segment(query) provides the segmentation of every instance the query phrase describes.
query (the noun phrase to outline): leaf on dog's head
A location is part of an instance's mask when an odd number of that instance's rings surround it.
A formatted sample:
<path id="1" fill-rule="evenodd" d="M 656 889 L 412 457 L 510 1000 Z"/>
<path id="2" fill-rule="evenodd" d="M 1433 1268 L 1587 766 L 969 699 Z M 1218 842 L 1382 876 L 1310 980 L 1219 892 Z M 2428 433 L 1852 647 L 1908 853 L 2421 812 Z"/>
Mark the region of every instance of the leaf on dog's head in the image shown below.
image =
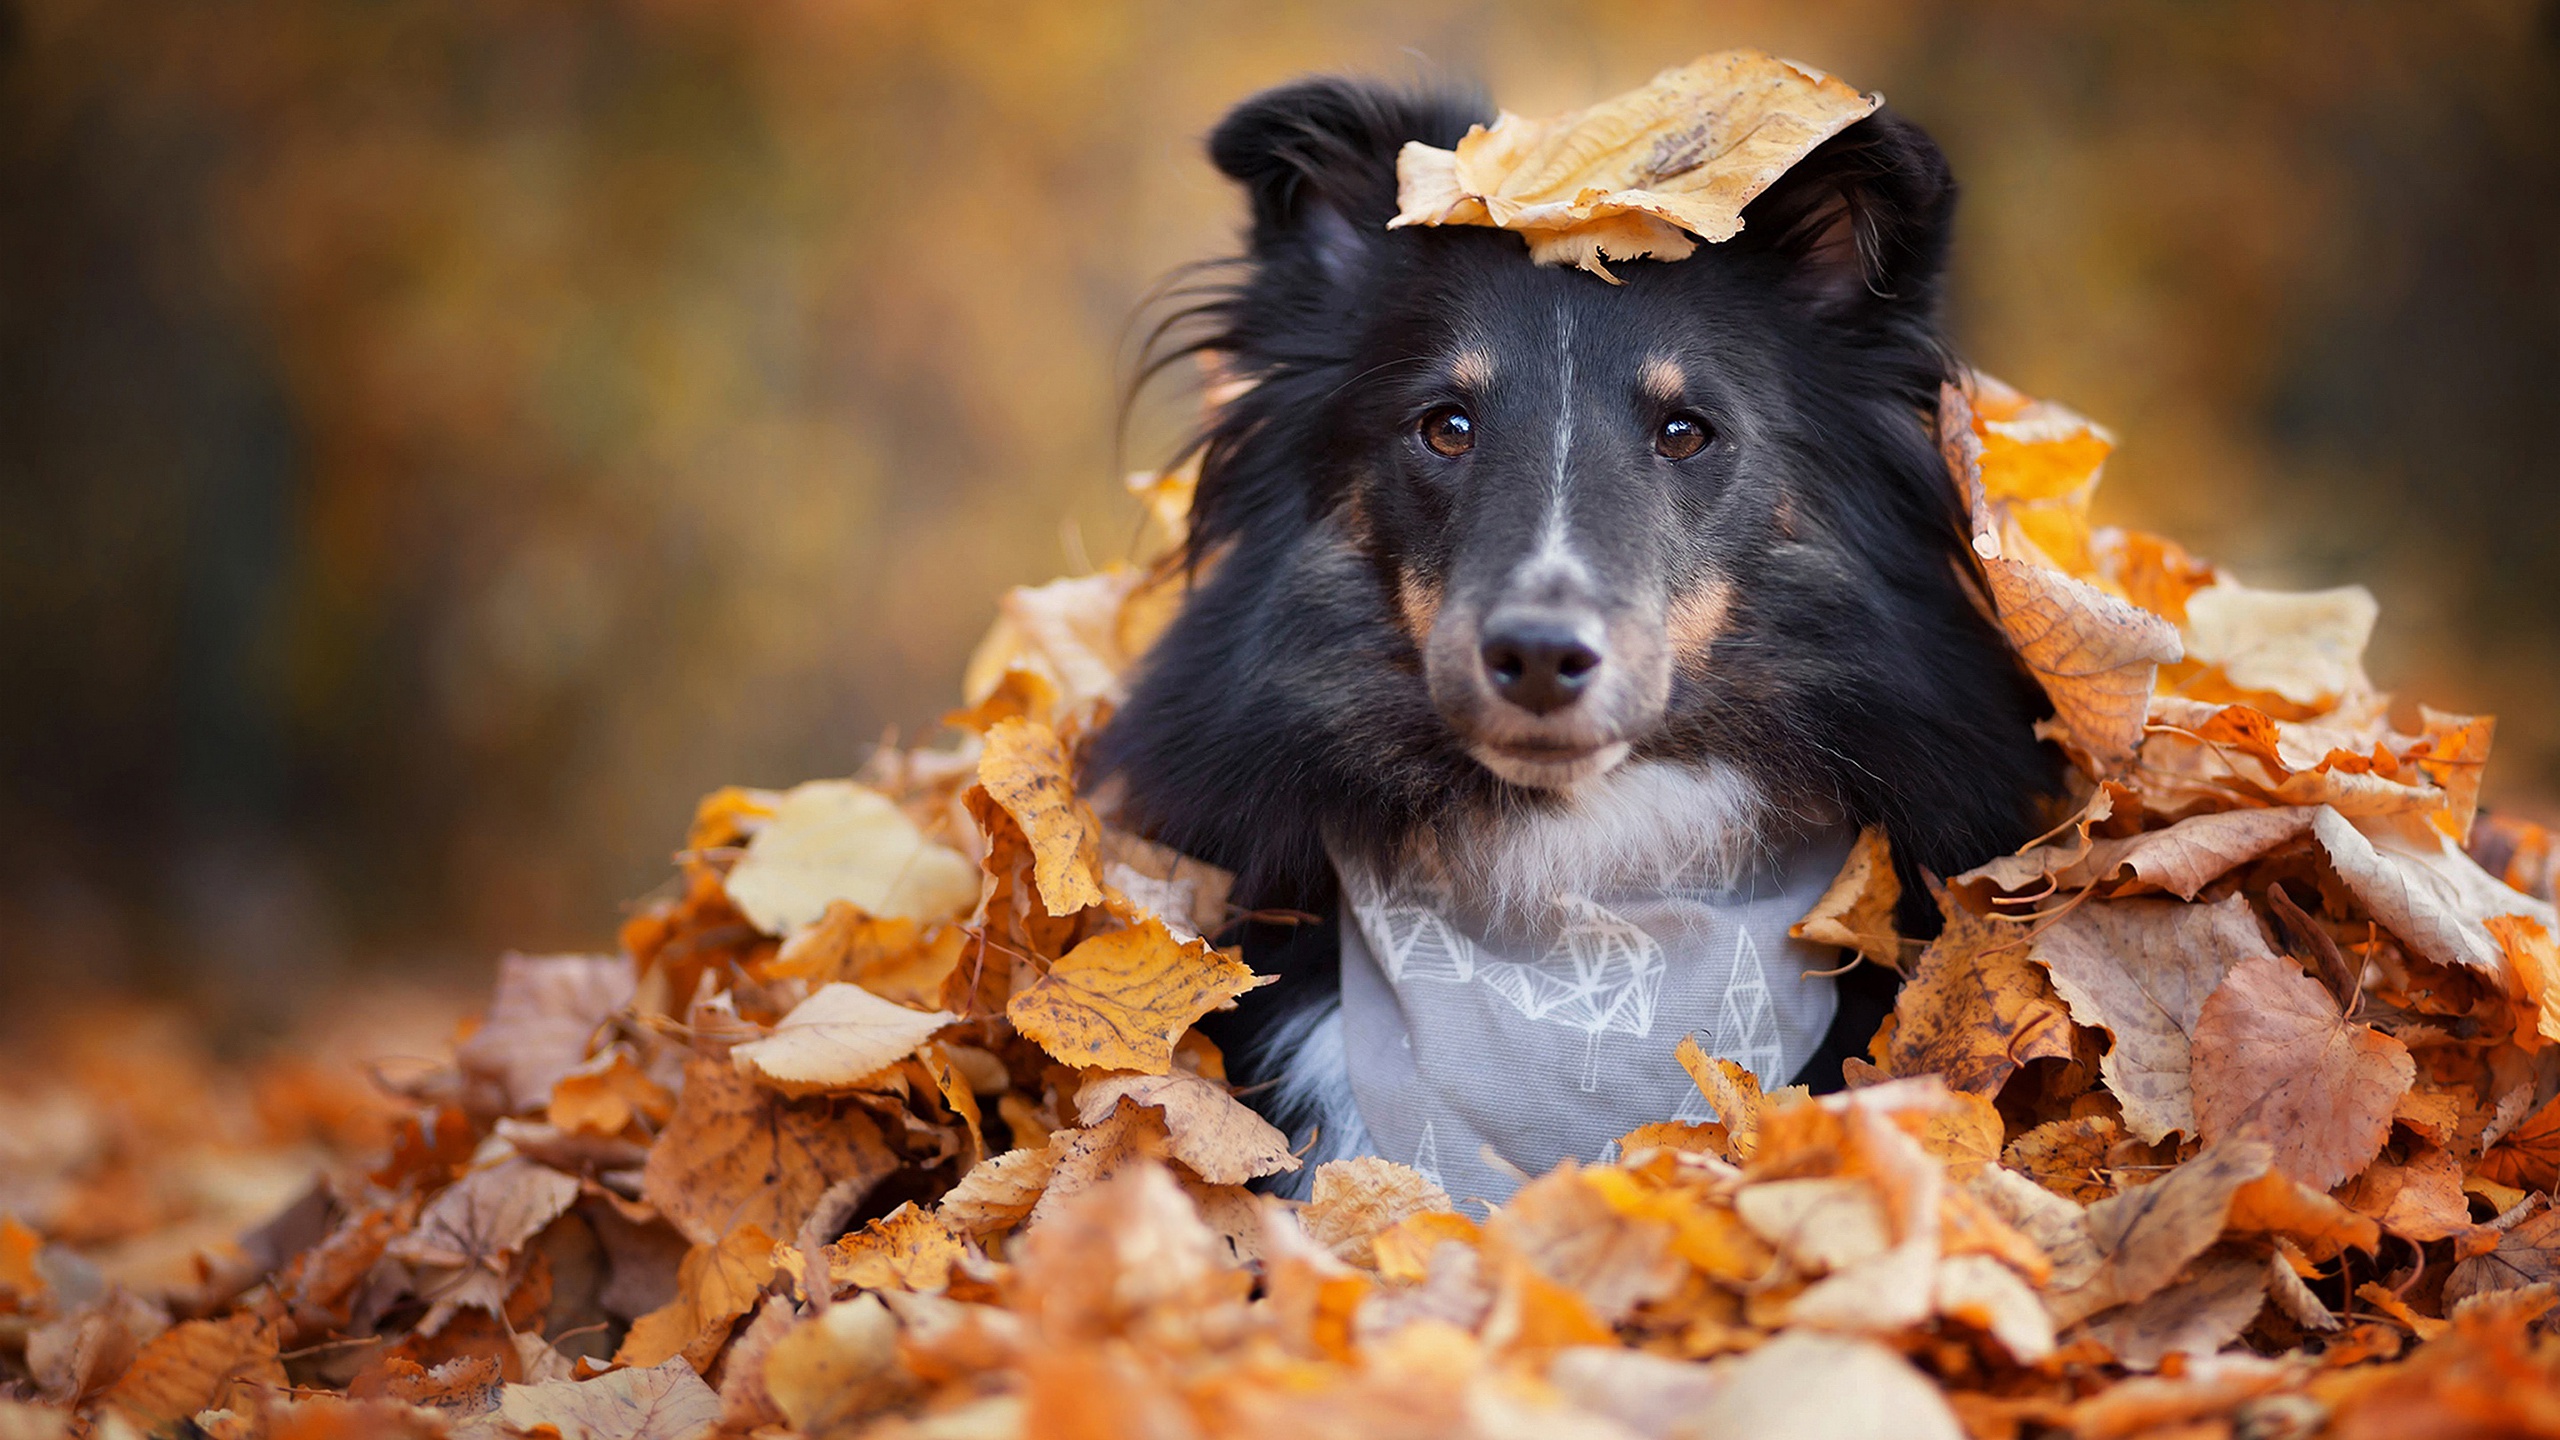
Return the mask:
<path id="1" fill-rule="evenodd" d="M 1805 66 L 1750 49 L 1715 53 L 1659 74 L 1645 87 L 1552 120 L 1536 121 L 1505 113 L 1490 127 L 1476 126 L 1450 151 L 1412 141 L 1398 157 L 1400 211 L 1389 227 L 1453 224 L 1493 226 L 1523 233 L 1538 264 L 1574 264 L 1610 279 L 1603 260 L 1682 259 L 1693 253 L 1698 239 L 1720 243 L 1740 232 L 1747 204 L 1821 143 L 1874 111 L 1882 100 Z"/>
<path id="2" fill-rule="evenodd" d="M 1008 1003 L 1005 1014 L 1017 1029 L 1064 1063 L 1091 1068 L 1123 1069 L 1161 1075 L 1169 1071 L 1174 1044 L 1191 1023 L 1265 981 L 1228 951 L 1215 950 L 1203 942 L 1177 942 L 1160 919 L 1148 917 L 1130 928 L 1098 935 L 1078 945 Z"/>

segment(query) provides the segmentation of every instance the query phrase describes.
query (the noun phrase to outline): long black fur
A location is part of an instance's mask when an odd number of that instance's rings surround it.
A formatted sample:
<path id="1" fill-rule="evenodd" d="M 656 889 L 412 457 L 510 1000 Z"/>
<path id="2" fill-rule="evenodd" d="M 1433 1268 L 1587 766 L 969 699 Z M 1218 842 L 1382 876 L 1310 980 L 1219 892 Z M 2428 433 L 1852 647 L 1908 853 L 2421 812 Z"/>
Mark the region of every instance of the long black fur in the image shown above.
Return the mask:
<path id="1" fill-rule="evenodd" d="M 1247 191 L 1252 215 L 1247 266 L 1188 313 L 1198 331 L 1159 361 L 1200 350 L 1250 387 L 1208 423 L 1189 550 L 1196 588 L 1092 754 L 1092 768 L 1125 784 L 1124 817 L 1162 841 L 1237 871 L 1242 904 L 1330 913 L 1336 900 L 1328 849 L 1386 858 L 1419 828 L 1552 799 L 1506 785 L 1469 755 L 1425 690 L 1417 646 L 1396 612 L 1394 533 L 1427 534 L 1433 500 L 1383 484 L 1376 435 L 1392 428 L 1418 355 L 1487 308 L 1567 298 L 1641 335 L 1647 325 L 1729 366 L 1730 430 L 1750 438 L 1733 463 L 1790 498 L 1795 520 L 1774 520 L 1704 490 L 1680 520 L 1739 588 L 1737 619 L 1701 666 L 1678 675 L 1664 720 L 1636 758 L 1717 759 L 1743 767 L 1773 798 L 1886 828 L 1907 879 L 1966 868 L 2030 835 L 2056 762 L 2031 734 L 2044 700 L 1965 590 L 1962 521 L 1931 436 L 1939 386 L 1953 367 L 1936 314 L 1957 191 L 1941 153 L 1919 128 L 1882 111 L 1825 143 L 1747 208 L 1743 234 L 1682 261 L 1614 264 L 1625 285 L 1529 264 L 1520 236 L 1472 226 L 1386 230 L 1396 207 L 1395 155 L 1410 139 L 1448 148 L 1488 112 L 1478 99 L 1322 79 L 1247 100 L 1210 137 L 1211 159 Z M 1279 962 L 1295 995 L 1248 1000 L 1245 1025 L 1331 986 L 1330 925 L 1293 943 L 1266 929 L 1249 936 L 1258 966 Z M 1917 883 L 1911 925 L 1932 922 Z"/>

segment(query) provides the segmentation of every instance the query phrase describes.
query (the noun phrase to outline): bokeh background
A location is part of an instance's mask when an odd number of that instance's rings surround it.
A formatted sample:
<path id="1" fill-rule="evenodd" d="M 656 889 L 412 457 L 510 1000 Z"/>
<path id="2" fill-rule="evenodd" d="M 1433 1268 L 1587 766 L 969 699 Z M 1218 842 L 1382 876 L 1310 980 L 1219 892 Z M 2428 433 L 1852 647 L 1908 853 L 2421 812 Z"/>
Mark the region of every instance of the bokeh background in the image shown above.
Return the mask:
<path id="1" fill-rule="evenodd" d="M 2369 583 L 2385 601 L 2377 676 L 2440 704 L 2502 715 L 2492 800 L 2560 793 L 2560 469 L 2550 434 L 2560 321 L 2560 6 L 2519 3 L 2092 4 L 2009 0 L 1459 3 L 1428 0 L 930 0 L 0 0 L 0 994 L 122 984 L 259 1014 L 350 972 L 478 982 L 497 950 L 605 944 L 628 899 L 655 885 L 701 791 L 848 772 L 884 732 L 929 733 L 1001 588 L 1115 559 L 1139 532 L 1121 471 L 1160 457 L 1183 401 L 1143 408 L 1125 447 L 1114 433 L 1133 309 L 1172 266 L 1232 249 L 1238 208 L 1198 151 L 1222 107 L 1258 87 L 1314 70 L 1470 77 L 1532 115 L 1595 100 L 1708 49 L 1756 43 L 1878 89 L 1940 137 L 1966 187 L 1953 322 L 1976 363 L 2117 429 L 2103 513 L 2172 532 L 2259 584 Z"/>

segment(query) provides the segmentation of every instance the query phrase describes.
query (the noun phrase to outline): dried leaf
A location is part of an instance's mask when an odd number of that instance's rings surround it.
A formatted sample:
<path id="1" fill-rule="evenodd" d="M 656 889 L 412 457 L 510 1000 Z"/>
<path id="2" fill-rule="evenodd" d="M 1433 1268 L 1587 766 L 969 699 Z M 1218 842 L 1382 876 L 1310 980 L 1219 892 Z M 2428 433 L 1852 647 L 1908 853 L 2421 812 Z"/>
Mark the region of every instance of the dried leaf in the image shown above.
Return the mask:
<path id="1" fill-rule="evenodd" d="M 2373 916 L 2414 953 L 2437 964 L 2481 971 L 2500 988 L 2514 994 L 2519 986 L 2486 922 L 2497 916 L 2522 915 L 2550 930 L 2560 931 L 2560 920 L 2551 907 L 2515 892 L 2491 876 L 2432 824 L 2403 817 L 2368 817 L 2361 825 L 2327 809 L 2317 812 L 2312 830 L 2340 878 Z"/>
<path id="2" fill-rule="evenodd" d="M 792 1096 L 846 1089 L 890 1064 L 914 1054 L 935 1032 L 960 1018 L 941 1010 L 922 1012 L 892 1003 L 854 984 L 831 983 L 821 987 L 780 1019 L 769 1037 L 732 1047 L 731 1058 L 740 1071 Z"/>
<path id="3" fill-rule="evenodd" d="M 1717 1364 L 1718 1388 L 1689 1419 L 1682 1433 L 1704 1436 L 1785 1437 L 1789 1440 L 1869 1440 L 1890 1435 L 1900 1440 L 1960 1440 L 1965 1434 L 1937 1387 L 1894 1351 L 1872 1341 L 1804 1332 L 1786 1332 L 1742 1358 Z"/>
<path id="4" fill-rule="evenodd" d="M 858 1110 L 839 1110 L 821 1101 L 792 1102 L 756 1087 L 726 1062 L 697 1058 L 686 1066 L 684 1087 L 675 1115 L 647 1156 L 641 1194 L 695 1244 L 716 1244 L 739 1226 L 753 1224 L 770 1234 L 795 1235 L 809 1210 L 830 1186 L 849 1179 L 866 1188 L 899 1167 L 874 1121 Z"/>
<path id="5" fill-rule="evenodd" d="M 2137 900 L 2084 906 L 2039 928 L 2029 954 L 2050 971 L 2055 990 L 2069 1003 L 2076 1022 L 2109 1031 L 2114 1042 L 2099 1064 L 2109 1088 L 2122 1106 L 2126 1126 L 2148 1143 L 2157 1143 L 2172 1132 L 2196 1133 L 2189 1070 L 2190 1040 L 2207 998 L 2238 959 L 2272 954 L 2273 946 L 2245 899 L 2236 894 L 2212 906 Z"/>
<path id="6" fill-rule="evenodd" d="M 2517 981 L 2520 1014 L 2519 1031 L 2546 1040 L 2560 1040 L 2560 941 L 2542 923 L 2525 915 L 2497 915 L 2486 918 L 2485 926 L 2503 953 Z"/>
<path id="7" fill-rule="evenodd" d="M 2311 831 L 2318 809 L 2286 807 L 2196 815 L 2159 830 L 2091 843 L 2057 842 L 1999 858 L 1958 876 L 1951 884 L 1960 888 L 1980 881 L 2008 893 L 2060 888 L 2075 889 L 2133 878 L 2188 901 L 2221 876 Z"/>
<path id="8" fill-rule="evenodd" d="M 831 1306 L 791 1327 L 767 1351 L 763 1372 L 763 1387 L 794 1430 L 813 1438 L 835 1435 L 897 1395 L 905 1386 L 896 1371 L 898 1323 L 877 1296 L 867 1295 Z"/>
<path id="9" fill-rule="evenodd" d="M 484 1023 L 454 1051 L 456 1063 L 467 1073 L 492 1081 L 504 1097 L 508 1112 L 519 1113 L 542 1106 L 556 1083 L 587 1060 L 591 1039 L 602 1025 L 631 1001 L 636 984 L 630 959 L 617 955 L 507 956 L 502 957 L 491 1005 Z"/>
<path id="10" fill-rule="evenodd" d="M 1945 930 L 1921 955 L 1911 980 L 1897 999 L 1894 1024 L 1881 1063 L 1894 1076 L 1940 1075 L 1950 1089 L 1994 1095 L 2021 1064 L 2040 1058 L 2068 1058 L 2074 1053 L 2070 1021 L 2043 970 L 2029 964 L 2025 933 L 1987 921 L 1958 906 L 1947 904 Z"/>
<path id="11" fill-rule="evenodd" d="M 2138 1301 L 2114 1309 L 2089 1321 L 2082 1334 L 2102 1345 L 2127 1367 L 2139 1370 L 2155 1369 L 2171 1355 L 2209 1356 L 2238 1337 L 2259 1312 L 2265 1295 L 2266 1271 L 2262 1263 L 2242 1255 L 2218 1253 L 2195 1267 L 2194 1272 L 2176 1285 Z"/>
<path id="12" fill-rule="evenodd" d="M 1133 1168 L 1158 1170 L 1171 1145 L 1164 1111 L 1123 1097 L 1109 1115 L 1090 1127 L 1057 1131 L 1049 1139 L 1050 1166 L 1044 1192 L 1030 1213 L 1029 1224 L 1035 1228 L 1076 1198 Z"/>
<path id="13" fill-rule="evenodd" d="M 1820 944 L 1834 945 L 1891 968 L 1900 969 L 1902 943 L 1894 917 L 1903 891 L 1891 861 L 1888 838 L 1880 827 L 1869 826 L 1861 832 L 1837 875 L 1806 916 L 1790 928 L 1790 936 Z"/>
<path id="14" fill-rule="evenodd" d="M 888 796 L 850 781 L 818 781 L 800 785 L 780 797 L 771 819 L 758 831 L 724 881 L 728 896 L 753 923 L 767 934 L 786 935 L 819 920 L 832 902 L 843 901 L 870 915 L 940 921 L 966 912 L 979 898 L 978 870 L 962 854 L 928 840 Z"/>
<path id="15" fill-rule="evenodd" d="M 2066 1324 L 2112 1307 L 2145 1299 L 2168 1284 L 2221 1234 L 2237 1190 L 2269 1169 L 2273 1153 L 2266 1143 L 2251 1140 L 2215 1143 L 2157 1180 L 2090 1205 L 2085 1216 L 2086 1231 L 2099 1259 L 2094 1272 L 2084 1283 L 2050 1297 L 2058 1321 Z"/>
<path id="16" fill-rule="evenodd" d="M 2289 1317 L 2306 1330 L 2316 1333 L 2332 1333 L 2342 1328 L 2343 1323 L 2307 1285 L 2295 1262 L 2301 1258 L 2288 1241 L 2280 1239 L 2277 1243 L 2278 1254 L 2269 1257 L 2265 1282 L 2266 1294 Z"/>
<path id="17" fill-rule="evenodd" d="M 2548 1210 L 2500 1234 L 2494 1250 L 2460 1261 L 2446 1281 L 2443 1298 L 2448 1307 L 2474 1296 L 2539 1284 L 2560 1283 L 2560 1210 Z"/>
<path id="18" fill-rule="evenodd" d="M 754 1225 L 746 1223 L 716 1245 L 694 1245 L 679 1268 L 677 1295 L 661 1308 L 635 1320 L 614 1359 L 617 1365 L 644 1369 L 679 1357 L 699 1372 L 707 1370 L 727 1340 L 734 1322 L 753 1308 L 776 1270 L 773 1237 Z"/>
<path id="19" fill-rule="evenodd" d="M 1389 225 L 1496 225 L 1524 233 L 1538 264 L 1575 264 L 1607 277 L 1603 259 L 1681 259 L 1695 251 L 1693 235 L 1714 244 L 1739 233 L 1748 202 L 1826 139 L 1870 113 L 1881 102 L 1819 72 L 1751 49 L 1714 53 L 1656 76 L 1646 87 L 1542 123 L 1503 113 L 1492 127 L 1473 126 L 1453 152 L 1410 141 L 1398 158 L 1400 212 Z"/>
<path id="20" fill-rule="evenodd" d="M 2415 1150 L 2403 1164 L 2379 1160 L 2337 1191 L 2337 1200 L 2405 1239 L 2423 1243 L 2460 1234 L 2472 1228 L 2469 1203 L 2464 1193 L 2462 1168 L 2452 1155 L 2441 1149 L 2426 1147 Z"/>
<path id="21" fill-rule="evenodd" d="M 916 1293 L 939 1293 L 948 1287 L 953 1267 L 965 1253 L 960 1236 L 942 1218 L 909 1202 L 886 1216 L 870 1221 L 862 1231 L 843 1237 L 825 1250 L 828 1279 L 838 1291 L 848 1287 Z"/>
<path id="22" fill-rule="evenodd" d="M 1411 1216 L 1450 1211 L 1450 1198 L 1442 1187 L 1409 1167 L 1373 1156 L 1324 1163 L 1313 1173 L 1310 1203 L 1298 1215 L 1310 1238 L 1347 1263 L 1374 1269 L 1373 1239 Z"/>
<path id="23" fill-rule="evenodd" d="M 699 1440 L 717 1430 L 721 1409 L 718 1395 L 683 1361 L 675 1358 L 651 1368 L 618 1370 L 593 1380 L 506 1386 L 497 1414 L 505 1424 L 518 1431 L 552 1430 L 563 1440 Z"/>
<path id="24" fill-rule="evenodd" d="M 1106 1076 L 1087 1081 L 1077 1093 L 1078 1119 L 1089 1126 L 1109 1116 L 1122 1098 L 1162 1110 L 1170 1139 L 1169 1154 L 1205 1181 L 1219 1185 L 1240 1185 L 1253 1178 L 1299 1169 L 1299 1161 L 1290 1152 L 1285 1135 L 1231 1096 L 1226 1087 L 1196 1075 L 1176 1074 L 1153 1076 Z"/>
<path id="25" fill-rule="evenodd" d="M 1133 1070 L 1160 1076 L 1170 1069 L 1174 1042 L 1197 1019 L 1267 980 L 1256 976 L 1231 952 L 1175 940 L 1160 920 L 1150 917 L 1129 928 L 1098 935 L 1081 943 L 1008 1003 L 1005 1014 L 1017 1029 L 1064 1063 L 1094 1068 Z"/>
<path id="26" fill-rule="evenodd" d="M 1068 759 L 1057 735 L 1044 725 L 1015 718 L 998 723 L 987 732 L 978 768 L 979 781 L 1021 828 L 1034 854 L 1036 887 L 1050 916 L 1065 916 L 1104 900 L 1099 880 L 1101 827 L 1088 806 L 1075 797 Z"/>
<path id="27" fill-rule="evenodd" d="M 2117 1121 L 2107 1115 L 2093 1115 L 2049 1121 L 2020 1134 L 2003 1152 L 2003 1162 L 2052 1193 L 2077 1203 L 2091 1203 L 2113 1193 L 2114 1186 L 2103 1177 L 2109 1151 L 2123 1131 Z"/>
<path id="28" fill-rule="evenodd" d="M 2289 961 L 2263 956 L 2239 961 L 2202 1009 L 2195 1031 L 2193 1084 L 2196 1117 L 2207 1142 L 2249 1132 L 2272 1143 L 2275 1167 L 2317 1188 L 2332 1187 L 2369 1165 L 2389 1136 L 2394 1105 L 2413 1083 L 2416 1065 L 2400 1041 L 2341 1016 L 2333 996 Z"/>
<path id="29" fill-rule="evenodd" d="M 169 1329 L 145 1344 L 129 1368 L 105 1391 L 100 1403 L 144 1431 L 156 1431 L 203 1410 L 225 1408 L 237 1387 L 281 1387 L 287 1384 L 273 1329 L 256 1315 L 243 1314 L 220 1320 L 190 1320 Z"/>
<path id="30" fill-rule="evenodd" d="M 2372 594 L 2359 585 L 2303 594 L 2256 590 L 2226 579 L 2187 596 L 2186 634 L 2189 660 L 2217 667 L 2231 686 L 2242 692 L 2278 696 L 2308 714 L 2330 710 L 2344 697 L 2370 689 L 2361 661 L 2379 611 Z"/>
<path id="31" fill-rule="evenodd" d="M 1485 1225 L 1484 1245 L 1490 1258 L 1516 1260 L 1542 1279 L 1578 1297 L 1603 1324 L 1614 1323 L 1640 1303 L 1665 1296 L 1677 1286 L 1684 1268 L 1673 1250 L 1678 1228 L 1664 1216 L 1627 1212 L 1594 1177 L 1608 1172 L 1586 1172 L 1568 1163 L 1522 1187 Z"/>
<path id="32" fill-rule="evenodd" d="M 1934 1281 L 1932 1305 L 1938 1314 L 1967 1323 L 1993 1336 L 2019 1364 L 2033 1364 L 2051 1353 L 2055 1345 L 2054 1321 L 2032 1286 L 2010 1267 L 1985 1255 L 1956 1255 L 1941 1260 Z"/>
<path id="33" fill-rule="evenodd" d="M 440 1193 L 420 1215 L 414 1229 L 389 1244 L 389 1255 L 416 1264 L 456 1268 L 503 1269 L 503 1261 L 576 1202 L 581 1189 L 576 1178 L 523 1158 L 511 1158 L 485 1169 L 473 1171 Z"/>
<path id="34" fill-rule="evenodd" d="M 2473 1168 L 2477 1177 L 2520 1188 L 2548 1190 L 2560 1185 L 2560 1096 L 2505 1129 L 2482 1154 Z M 2523 1101 L 2530 1103 L 2531 1091 L 2522 1091 Z"/>
<path id="35" fill-rule="evenodd" d="M 2314 1258 L 2327 1260 L 2349 1246 L 2373 1254 L 2379 1247 L 2380 1227 L 2372 1217 L 2357 1213 L 2354 1207 L 2273 1170 L 2242 1186 L 2234 1198 L 2225 1228 L 2234 1233 L 2271 1232 L 2303 1245 Z M 2349 1185 L 2351 1193 L 2362 1181 Z"/>
<path id="36" fill-rule="evenodd" d="M 1027 1217 L 1043 1195 L 1056 1165 L 1059 1136 L 1053 1135 L 1043 1145 L 1017 1149 L 991 1158 L 972 1168 L 941 1200 L 938 1212 L 946 1222 L 964 1234 L 985 1235 L 1009 1228 Z"/>

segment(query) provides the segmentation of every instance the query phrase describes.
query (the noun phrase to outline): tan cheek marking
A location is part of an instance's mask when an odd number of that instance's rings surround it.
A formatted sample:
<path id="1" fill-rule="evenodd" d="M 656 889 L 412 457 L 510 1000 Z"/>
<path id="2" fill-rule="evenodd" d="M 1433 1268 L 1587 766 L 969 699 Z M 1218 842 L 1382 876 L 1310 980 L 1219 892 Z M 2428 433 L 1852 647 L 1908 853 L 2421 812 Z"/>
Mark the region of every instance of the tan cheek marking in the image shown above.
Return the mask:
<path id="1" fill-rule="evenodd" d="M 1675 656 L 1685 665 L 1701 665 L 1715 641 L 1724 634 L 1731 614 L 1734 589 L 1731 581 L 1717 577 L 1676 597 L 1670 609 L 1666 628 Z"/>
<path id="2" fill-rule="evenodd" d="M 1647 393 L 1665 402 L 1677 401 L 1686 391 L 1685 373 L 1678 363 L 1667 357 L 1654 357 L 1646 362 L 1641 373 L 1641 383 Z"/>
<path id="3" fill-rule="evenodd" d="M 1439 583 L 1410 569 L 1400 571 L 1397 597 L 1404 625 L 1411 638 L 1418 647 L 1425 641 L 1434 626 L 1443 591 Z"/>
<path id="4" fill-rule="evenodd" d="M 1493 376 L 1493 363 L 1490 353 L 1480 349 L 1470 349 L 1459 354 L 1451 364 L 1450 380 L 1459 387 L 1481 391 L 1490 386 Z"/>
<path id="5" fill-rule="evenodd" d="M 1779 536 L 1788 541 L 1795 541 L 1801 539 L 1798 511 L 1793 497 L 1782 496 L 1777 503 L 1773 513 L 1774 526 Z"/>

